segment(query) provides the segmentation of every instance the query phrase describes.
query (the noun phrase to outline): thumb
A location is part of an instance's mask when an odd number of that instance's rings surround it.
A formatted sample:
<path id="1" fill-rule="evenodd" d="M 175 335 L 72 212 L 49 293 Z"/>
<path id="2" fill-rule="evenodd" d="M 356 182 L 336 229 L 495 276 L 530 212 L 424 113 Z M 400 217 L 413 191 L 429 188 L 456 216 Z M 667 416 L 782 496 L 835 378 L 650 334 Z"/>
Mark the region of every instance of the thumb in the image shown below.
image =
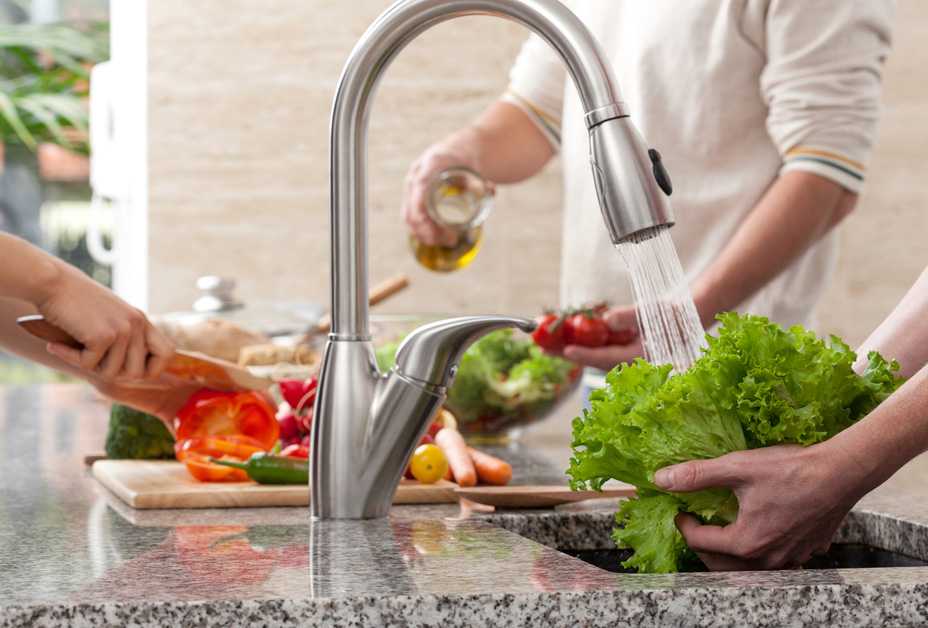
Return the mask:
<path id="1" fill-rule="evenodd" d="M 689 492 L 712 488 L 731 488 L 741 483 L 743 478 L 738 474 L 732 462 L 725 456 L 715 459 L 691 461 L 659 469 L 654 476 L 654 483 L 663 490 L 674 492 Z"/>

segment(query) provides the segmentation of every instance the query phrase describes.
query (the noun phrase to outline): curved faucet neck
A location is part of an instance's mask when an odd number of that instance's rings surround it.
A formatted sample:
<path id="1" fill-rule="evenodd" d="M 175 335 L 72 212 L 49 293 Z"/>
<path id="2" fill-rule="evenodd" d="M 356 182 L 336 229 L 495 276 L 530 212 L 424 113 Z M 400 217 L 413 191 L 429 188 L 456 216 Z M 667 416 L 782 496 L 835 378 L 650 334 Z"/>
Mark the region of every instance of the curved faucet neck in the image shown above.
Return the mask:
<path id="1" fill-rule="evenodd" d="M 595 40 L 578 18 L 558 0 L 399 0 L 371 25 L 354 49 L 341 76 L 335 97 L 330 128 L 332 252 L 332 335 L 339 340 L 364 340 L 369 338 L 368 303 L 367 162 L 367 130 L 371 101 L 380 78 L 396 54 L 421 32 L 443 21 L 466 15 L 494 15 L 511 19 L 525 25 L 549 43 L 561 56 L 580 94 L 589 128 L 625 115 L 615 81 Z"/>

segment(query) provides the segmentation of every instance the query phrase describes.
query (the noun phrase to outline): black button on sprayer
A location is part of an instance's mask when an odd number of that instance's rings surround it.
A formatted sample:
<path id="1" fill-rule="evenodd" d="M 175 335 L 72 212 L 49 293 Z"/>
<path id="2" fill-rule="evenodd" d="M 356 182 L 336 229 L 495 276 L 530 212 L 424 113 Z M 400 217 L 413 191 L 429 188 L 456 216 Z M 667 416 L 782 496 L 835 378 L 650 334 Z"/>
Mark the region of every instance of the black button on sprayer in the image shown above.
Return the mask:
<path id="1" fill-rule="evenodd" d="M 669 197 L 672 193 L 672 183 L 669 174 L 663 164 L 660 153 L 655 149 L 649 149 L 648 154 L 652 162 L 653 170 L 653 174 L 658 185 Z"/>

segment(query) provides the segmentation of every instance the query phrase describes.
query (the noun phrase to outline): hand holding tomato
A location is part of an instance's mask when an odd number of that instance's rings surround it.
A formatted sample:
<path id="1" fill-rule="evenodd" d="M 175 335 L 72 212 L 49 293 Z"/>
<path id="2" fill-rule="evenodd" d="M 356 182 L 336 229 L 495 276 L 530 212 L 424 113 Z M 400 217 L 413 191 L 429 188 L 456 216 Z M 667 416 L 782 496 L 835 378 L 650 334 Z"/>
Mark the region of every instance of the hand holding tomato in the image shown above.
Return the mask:
<path id="1" fill-rule="evenodd" d="M 611 308 L 601 305 L 579 310 L 569 309 L 559 313 L 549 313 L 538 319 L 533 339 L 544 351 L 559 355 L 578 364 L 609 370 L 621 362 L 630 362 L 644 353 L 637 327 L 636 312 L 633 307 Z"/>

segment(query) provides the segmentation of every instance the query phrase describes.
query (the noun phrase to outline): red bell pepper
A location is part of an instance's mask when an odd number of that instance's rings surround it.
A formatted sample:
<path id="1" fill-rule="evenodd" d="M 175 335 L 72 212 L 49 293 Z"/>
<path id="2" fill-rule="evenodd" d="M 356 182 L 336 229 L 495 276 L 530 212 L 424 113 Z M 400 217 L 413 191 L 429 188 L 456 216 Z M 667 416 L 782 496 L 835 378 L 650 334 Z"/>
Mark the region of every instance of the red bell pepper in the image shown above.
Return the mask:
<path id="1" fill-rule="evenodd" d="M 248 481 L 247 475 L 244 471 L 211 463 L 209 458 L 238 461 L 246 460 L 254 453 L 265 451 L 263 445 L 253 438 L 242 435 L 230 435 L 226 436 L 200 436 L 176 441 L 175 452 L 177 460 L 183 462 L 191 475 L 201 481 L 211 482 L 232 481 Z"/>
<path id="2" fill-rule="evenodd" d="M 176 441 L 183 441 L 194 437 L 242 435 L 251 438 L 264 450 L 269 450 L 274 447 L 279 435 L 279 427 L 274 410 L 262 394 L 255 392 L 223 392 L 206 389 L 202 389 L 192 395 L 178 413 L 174 422 Z"/>

